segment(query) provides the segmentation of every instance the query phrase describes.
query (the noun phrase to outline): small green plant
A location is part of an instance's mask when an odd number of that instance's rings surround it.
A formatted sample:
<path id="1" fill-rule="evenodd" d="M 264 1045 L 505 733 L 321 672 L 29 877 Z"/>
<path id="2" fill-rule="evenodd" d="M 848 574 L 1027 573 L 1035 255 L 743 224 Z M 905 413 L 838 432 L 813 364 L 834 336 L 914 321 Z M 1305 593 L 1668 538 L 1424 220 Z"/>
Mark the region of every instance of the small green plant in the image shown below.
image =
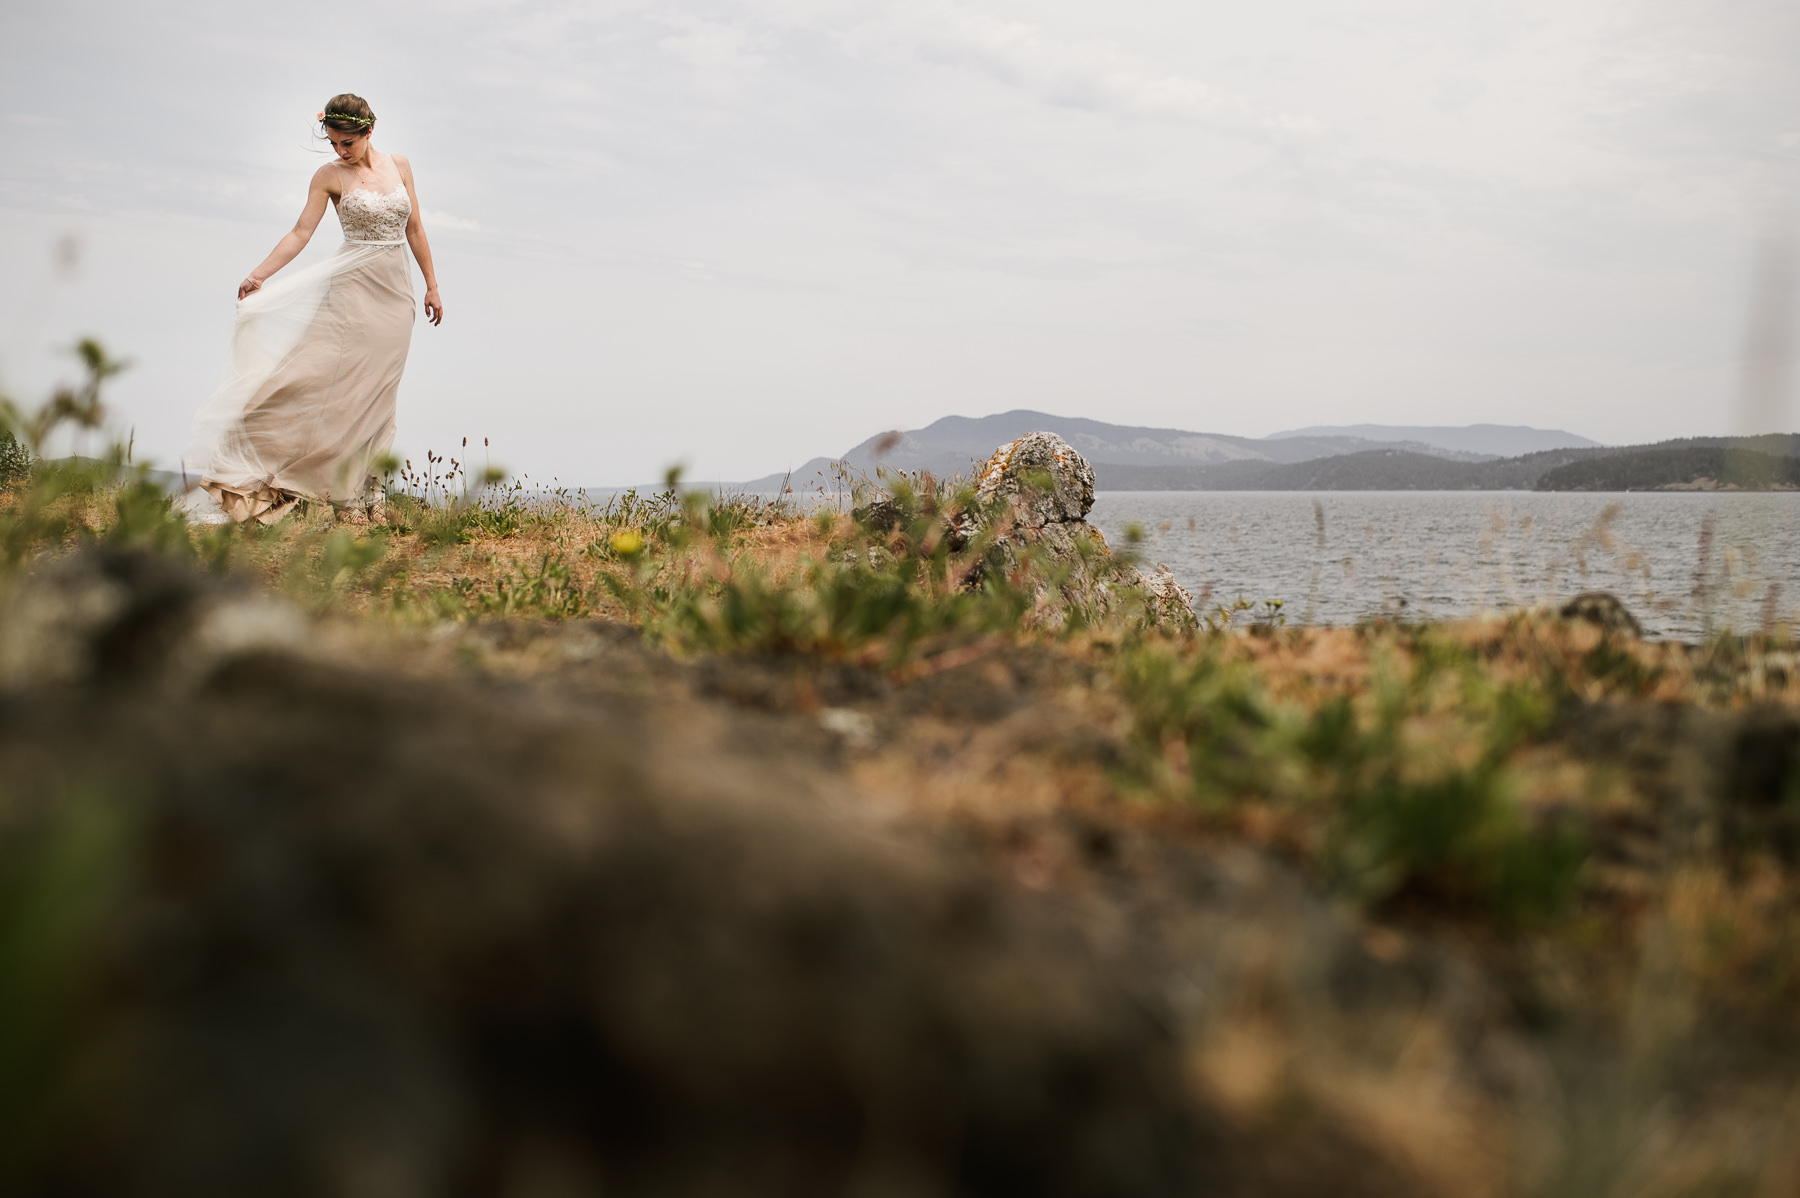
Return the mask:
<path id="1" fill-rule="evenodd" d="M 184 518 L 174 512 L 165 493 L 149 481 L 144 467 L 130 463 L 128 447 L 115 443 L 99 459 L 42 459 L 43 445 L 59 428 L 98 429 L 106 418 L 100 395 L 105 382 L 125 368 L 125 363 L 112 359 L 98 342 L 88 338 L 75 348 L 87 376 L 79 386 L 60 388 L 35 412 L 23 413 L 10 401 L 0 400 L 0 429 L 13 461 L 32 463 L 0 514 L 0 570 L 16 568 L 38 550 L 72 541 L 97 540 L 110 545 L 138 547 L 190 557 L 194 551 Z"/>
<path id="2" fill-rule="evenodd" d="M 791 515 L 788 504 L 783 500 L 768 500 L 758 496 L 721 494 L 708 503 L 706 510 L 707 531 L 712 537 L 729 536 L 786 519 Z"/>
<path id="3" fill-rule="evenodd" d="M 1241 596 L 1229 604 L 1215 604 L 1211 612 L 1202 618 L 1202 626 L 1206 631 L 1217 634 L 1231 628 L 1239 614 L 1252 610 L 1253 606 L 1248 599 Z"/>
<path id="4" fill-rule="evenodd" d="M 34 463 L 34 458 L 29 448 L 8 428 L 0 427 L 0 489 L 9 489 L 18 487 L 29 481 Z"/>
<path id="5" fill-rule="evenodd" d="M 1254 672 L 1241 663 L 1208 649 L 1185 653 L 1164 645 L 1144 644 L 1127 648 L 1114 663 L 1114 676 L 1132 714 L 1131 738 L 1141 775 L 1170 785 L 1185 786 L 1203 806 L 1216 809 L 1253 790 L 1270 769 L 1263 757 L 1269 746 L 1266 735 L 1277 717 Z"/>
<path id="6" fill-rule="evenodd" d="M 421 546 L 429 547 L 455 544 L 468 545 L 486 539 L 503 539 L 516 535 L 525 524 L 525 513 L 514 507 L 452 504 L 444 506 L 423 506 L 406 526 L 417 532 Z"/>
<path id="7" fill-rule="evenodd" d="M 592 609 L 589 596 L 561 556 L 545 554 L 535 571 L 514 567 L 509 575 L 497 576 L 487 585 L 468 579 L 459 579 L 453 586 L 464 601 L 468 617 L 532 617 L 563 620 L 582 618 Z"/>
<path id="8" fill-rule="evenodd" d="M 385 557 L 387 547 L 384 536 L 376 535 L 360 537 L 347 530 L 339 529 L 325 535 L 314 574 L 316 580 L 331 591 L 339 591 L 359 581 L 368 571 Z"/>
<path id="9" fill-rule="evenodd" d="M 118 484 L 112 495 L 112 518 L 99 533 L 98 540 L 112 546 L 141 548 L 179 557 L 192 557 L 195 548 L 185 518 L 174 512 L 171 498 L 162 488 L 134 471 Z"/>
<path id="10" fill-rule="evenodd" d="M 604 503 L 590 507 L 588 514 L 595 521 L 618 528 L 631 528 L 648 537 L 664 539 L 683 511 L 682 500 L 672 484 L 666 489 L 648 496 L 640 496 L 635 488 L 610 496 Z"/>
<path id="11" fill-rule="evenodd" d="M 1415 628 L 1398 633 L 1406 665 L 1390 661 L 1361 695 L 1333 694 L 1313 700 L 1277 702 L 1265 694 L 1258 671 L 1217 636 L 1182 645 L 1144 642 L 1119 654 L 1113 672 L 1132 716 L 1131 759 L 1140 779 L 1185 792 L 1204 809 L 1225 814 L 1247 800 L 1267 804 L 1318 830 L 1316 864 L 1342 891 L 1364 903 L 1377 904 L 1418 895 L 1481 909 L 1504 923 L 1525 922 L 1557 913 L 1572 899 L 1587 849 L 1579 828 L 1568 819 L 1533 820 L 1517 802 L 1510 760 L 1519 749 L 1546 732 L 1555 709 L 1555 689 L 1537 682 L 1497 685 L 1472 654 Z"/>
<path id="12" fill-rule="evenodd" d="M 1571 899 L 1587 847 L 1578 827 L 1566 818 L 1534 822 L 1517 802 L 1509 761 L 1520 748 L 1545 734 L 1554 715 L 1556 688 L 1538 680 L 1498 684 L 1467 649 L 1443 640 L 1423 625 L 1401 631 L 1410 665 L 1388 664 L 1372 681 L 1368 718 L 1356 721 L 1336 711 L 1325 719 L 1342 727 L 1335 737 L 1314 726 L 1311 745 L 1333 747 L 1312 757 L 1334 806 L 1325 853 L 1338 883 L 1364 901 L 1377 902 L 1414 895 L 1482 907 L 1505 923 L 1554 915 Z"/>
<path id="13" fill-rule="evenodd" d="M 1666 674 L 1664 667 L 1645 664 L 1611 635 L 1606 635 L 1582 657 L 1583 671 L 1587 677 L 1599 683 L 1608 691 L 1635 694 L 1648 693 Z"/>
<path id="14" fill-rule="evenodd" d="M 1482 907 L 1505 923 L 1527 922 L 1559 913 L 1571 898 L 1587 851 L 1586 839 L 1571 819 L 1551 820 L 1539 827 L 1529 823 L 1510 793 L 1510 776 L 1501 761 L 1486 753 L 1475 765 L 1409 779 L 1391 756 L 1381 757 L 1344 795 L 1328 841 L 1329 862 L 1341 886 L 1369 903 L 1407 897 Z"/>
<path id="15" fill-rule="evenodd" d="M 470 476 L 466 462 L 428 450 L 424 466 L 415 471 L 411 460 L 388 464 L 387 472 L 401 484 L 387 488 L 391 522 L 406 531 L 417 533 L 421 546 L 469 545 L 485 539 L 502 539 L 518 534 L 537 514 L 523 479 L 505 487 L 505 472 L 487 464 L 477 476 Z M 462 446 L 467 453 L 467 437 Z"/>

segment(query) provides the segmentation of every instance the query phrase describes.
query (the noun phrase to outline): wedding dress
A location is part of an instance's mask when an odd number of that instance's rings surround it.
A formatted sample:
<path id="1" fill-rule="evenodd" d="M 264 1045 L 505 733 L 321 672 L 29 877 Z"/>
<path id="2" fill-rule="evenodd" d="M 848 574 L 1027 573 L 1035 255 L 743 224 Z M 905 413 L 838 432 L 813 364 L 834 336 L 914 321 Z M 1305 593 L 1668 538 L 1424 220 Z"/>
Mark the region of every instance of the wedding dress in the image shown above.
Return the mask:
<path id="1" fill-rule="evenodd" d="M 342 195 L 336 208 L 346 241 L 332 258 L 267 284 L 238 302 L 230 358 L 221 386 L 197 416 L 185 469 L 200 471 L 200 484 L 231 520 L 276 521 L 303 500 L 327 501 L 338 507 L 368 505 L 379 492 L 370 465 L 392 446 L 397 392 L 410 344 L 416 309 L 404 231 L 412 208 L 403 184 L 386 193 L 360 188 Z"/>

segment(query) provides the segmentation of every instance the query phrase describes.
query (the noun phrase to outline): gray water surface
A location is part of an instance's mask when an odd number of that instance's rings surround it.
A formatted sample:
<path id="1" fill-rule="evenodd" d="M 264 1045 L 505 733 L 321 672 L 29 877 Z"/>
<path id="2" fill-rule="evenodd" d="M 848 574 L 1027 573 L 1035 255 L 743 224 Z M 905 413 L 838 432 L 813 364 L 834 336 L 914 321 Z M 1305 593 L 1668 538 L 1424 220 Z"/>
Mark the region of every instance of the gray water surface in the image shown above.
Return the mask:
<path id="1" fill-rule="evenodd" d="M 1563 599 L 1587 590 L 1610 590 L 1623 598 L 1651 635 L 1692 640 L 1717 627 L 1753 632 L 1771 622 L 1800 623 L 1800 493 L 1661 493 L 1406 492 L 1101 492 L 1089 517 L 1116 548 L 1125 545 L 1128 523 L 1144 529 L 1143 557 L 1167 564 L 1206 610 L 1219 603 L 1280 599 L 1289 623 L 1347 624 L 1383 615 L 1414 619 L 1442 619 Z"/>

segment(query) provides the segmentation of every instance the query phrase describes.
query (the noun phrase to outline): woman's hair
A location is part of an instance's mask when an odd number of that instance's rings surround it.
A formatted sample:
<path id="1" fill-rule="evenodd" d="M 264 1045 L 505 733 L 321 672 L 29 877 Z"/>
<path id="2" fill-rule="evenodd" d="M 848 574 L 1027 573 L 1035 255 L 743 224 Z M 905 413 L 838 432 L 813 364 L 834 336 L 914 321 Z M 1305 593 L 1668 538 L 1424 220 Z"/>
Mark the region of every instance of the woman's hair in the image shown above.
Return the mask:
<path id="1" fill-rule="evenodd" d="M 353 94 L 345 93 L 334 96 L 325 103 L 320 120 L 324 127 L 335 131 L 348 133 L 367 132 L 372 129 L 375 119 L 374 112 L 363 98 Z"/>

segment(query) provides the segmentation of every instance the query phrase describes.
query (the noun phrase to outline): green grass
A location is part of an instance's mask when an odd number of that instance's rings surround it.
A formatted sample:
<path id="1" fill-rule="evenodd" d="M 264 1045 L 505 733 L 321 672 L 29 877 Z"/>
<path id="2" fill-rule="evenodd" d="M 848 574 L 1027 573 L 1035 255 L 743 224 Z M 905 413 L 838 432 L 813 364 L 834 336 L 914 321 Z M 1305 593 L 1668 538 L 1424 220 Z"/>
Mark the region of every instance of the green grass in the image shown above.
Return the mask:
<path id="1" fill-rule="evenodd" d="M 591 609 L 590 597 L 561 557 L 545 554 L 535 569 L 513 568 L 508 574 L 497 574 L 489 580 L 459 579 L 454 587 L 465 603 L 464 615 L 469 618 L 493 617 L 497 618 L 530 617 L 554 620 L 582 619 Z"/>
<path id="2" fill-rule="evenodd" d="M 1420 898 L 1518 923 L 1559 915 L 1575 897 L 1587 846 L 1580 826 L 1568 817 L 1537 823 L 1519 806 L 1511 759 L 1548 729 L 1556 711 L 1557 685 L 1537 681 L 1497 684 L 1474 653 L 1416 630 L 1371 632 L 1396 643 L 1363 692 L 1277 699 L 1265 689 L 1265 672 L 1233 650 L 1233 637 L 1215 632 L 1193 642 L 1130 645 L 1117 657 L 1115 676 L 1130 717 L 1131 772 L 1138 782 L 1223 817 L 1250 803 L 1273 810 L 1304 828 L 1312 865 L 1347 897 L 1371 906 Z"/>
<path id="3" fill-rule="evenodd" d="M 1015 629 L 1031 606 L 1031 593 L 1014 575 L 981 570 L 993 543 L 987 535 L 956 547 L 945 531 L 943 498 L 903 489 L 884 517 L 862 512 L 839 534 L 834 512 L 816 517 L 824 549 L 776 566 L 742 542 L 742 532 L 785 515 L 777 505 L 742 499 L 714 504 L 698 493 L 687 496 L 681 511 L 652 529 L 662 536 L 661 553 L 638 549 L 623 555 L 613 542 L 607 555 L 625 560 L 626 569 L 605 574 L 606 585 L 650 637 L 684 652 L 781 653 L 850 658 L 891 669 L 929 653 Z M 973 508 L 973 493 L 963 493 L 952 501 Z"/>

